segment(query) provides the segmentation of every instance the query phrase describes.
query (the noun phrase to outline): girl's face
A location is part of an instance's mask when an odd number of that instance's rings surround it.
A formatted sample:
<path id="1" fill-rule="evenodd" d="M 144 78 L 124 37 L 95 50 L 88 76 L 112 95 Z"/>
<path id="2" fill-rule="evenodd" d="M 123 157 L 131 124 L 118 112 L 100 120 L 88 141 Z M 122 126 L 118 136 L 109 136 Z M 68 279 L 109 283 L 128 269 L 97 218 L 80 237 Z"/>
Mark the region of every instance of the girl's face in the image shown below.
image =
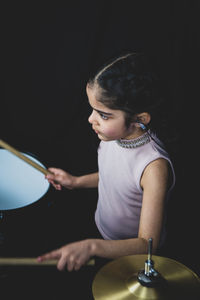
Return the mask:
<path id="1" fill-rule="evenodd" d="M 107 107 L 100 102 L 96 100 L 96 96 L 97 90 L 96 88 L 90 88 L 87 84 L 86 91 L 90 105 L 92 108 L 92 112 L 88 119 L 89 123 L 92 124 L 92 128 L 97 134 L 100 139 L 106 141 L 121 139 L 130 139 L 136 137 L 136 127 L 132 124 L 128 129 L 125 125 L 125 113 L 120 110 L 114 110 Z"/>

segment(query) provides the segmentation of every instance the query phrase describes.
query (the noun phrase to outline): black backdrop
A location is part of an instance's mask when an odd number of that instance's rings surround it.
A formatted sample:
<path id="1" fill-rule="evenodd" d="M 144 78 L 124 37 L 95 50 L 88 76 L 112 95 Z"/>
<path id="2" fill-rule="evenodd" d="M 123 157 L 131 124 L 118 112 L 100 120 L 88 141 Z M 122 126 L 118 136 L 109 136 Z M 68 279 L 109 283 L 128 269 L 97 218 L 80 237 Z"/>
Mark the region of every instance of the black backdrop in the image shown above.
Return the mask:
<path id="1" fill-rule="evenodd" d="M 1 97 L 0 138 L 20 150 L 34 155 L 46 166 L 60 167 L 78 175 L 97 170 L 96 154 L 97 140 L 91 130 L 87 120 L 90 112 L 85 92 L 85 86 L 90 74 L 110 58 L 128 50 L 145 50 L 155 56 L 163 77 L 168 84 L 170 97 L 172 101 L 172 109 L 176 114 L 176 121 L 180 130 L 179 152 L 175 158 L 177 171 L 177 185 L 169 209 L 169 255 L 196 269 L 198 246 L 196 238 L 198 230 L 197 215 L 196 190 L 193 186 L 193 178 L 190 166 L 191 161 L 190 132 L 188 128 L 188 117 L 189 109 L 197 106 L 194 89 L 197 80 L 195 72 L 197 55 L 197 30 L 198 1 L 68 1 L 65 5 L 55 1 L 46 3 L 27 2 L 22 4 L 16 2 L 1 8 Z M 51 188 L 46 196 L 45 204 L 41 201 L 33 208 L 14 213 L 5 217 L 2 222 L 12 238 L 12 255 L 37 255 L 76 237 L 84 227 L 89 230 L 96 204 L 97 190 L 66 191 L 58 192 Z M 23 219 L 17 214 L 22 213 Z"/>

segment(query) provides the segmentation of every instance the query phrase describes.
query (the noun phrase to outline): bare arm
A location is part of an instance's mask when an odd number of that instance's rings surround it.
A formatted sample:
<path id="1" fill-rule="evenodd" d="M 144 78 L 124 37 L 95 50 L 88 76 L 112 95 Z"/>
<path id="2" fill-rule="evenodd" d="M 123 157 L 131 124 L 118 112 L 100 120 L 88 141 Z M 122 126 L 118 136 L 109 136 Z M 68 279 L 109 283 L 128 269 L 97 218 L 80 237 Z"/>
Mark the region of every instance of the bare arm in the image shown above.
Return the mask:
<path id="1" fill-rule="evenodd" d="M 94 188 L 98 187 L 99 176 L 97 171 L 96 173 L 93 173 L 77 177 L 76 176 L 75 184 L 75 188 Z"/>
<path id="2" fill-rule="evenodd" d="M 81 176 L 74 176 L 67 172 L 61 169 L 55 168 L 50 168 L 48 169 L 51 173 L 46 176 L 48 180 L 57 190 L 61 190 L 62 186 L 69 189 L 86 188 L 96 188 L 98 185 L 99 176 L 98 178 L 98 172 L 85 175 Z"/>

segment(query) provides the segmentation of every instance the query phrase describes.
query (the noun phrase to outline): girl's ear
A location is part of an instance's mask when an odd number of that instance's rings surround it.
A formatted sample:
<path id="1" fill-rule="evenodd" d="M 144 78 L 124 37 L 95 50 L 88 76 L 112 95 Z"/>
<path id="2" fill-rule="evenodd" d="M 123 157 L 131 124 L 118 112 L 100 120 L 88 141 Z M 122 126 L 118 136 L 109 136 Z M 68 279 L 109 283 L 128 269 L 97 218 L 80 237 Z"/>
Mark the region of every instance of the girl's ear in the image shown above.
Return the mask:
<path id="1" fill-rule="evenodd" d="M 141 124 L 145 126 L 145 127 L 149 124 L 151 119 L 151 115 L 147 112 L 142 112 L 144 113 L 137 114 L 134 119 L 134 122 L 133 122 L 135 126 L 140 127 L 141 127 Z"/>

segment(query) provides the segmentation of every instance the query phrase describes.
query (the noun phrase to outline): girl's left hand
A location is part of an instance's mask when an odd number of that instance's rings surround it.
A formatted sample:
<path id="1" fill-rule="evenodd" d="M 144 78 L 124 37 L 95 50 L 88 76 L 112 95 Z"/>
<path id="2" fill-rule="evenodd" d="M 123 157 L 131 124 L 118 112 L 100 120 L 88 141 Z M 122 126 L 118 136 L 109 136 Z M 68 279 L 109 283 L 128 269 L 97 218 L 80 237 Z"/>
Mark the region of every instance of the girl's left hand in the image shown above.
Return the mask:
<path id="1" fill-rule="evenodd" d="M 45 254 L 37 258 L 38 262 L 41 262 L 50 259 L 58 259 L 58 261 L 57 266 L 58 270 L 63 271 L 67 266 L 67 270 L 70 271 L 74 270 L 78 270 L 84 265 L 87 263 L 91 256 L 92 242 L 91 238 L 86 240 L 80 241 L 68 244 L 58 249 Z"/>

